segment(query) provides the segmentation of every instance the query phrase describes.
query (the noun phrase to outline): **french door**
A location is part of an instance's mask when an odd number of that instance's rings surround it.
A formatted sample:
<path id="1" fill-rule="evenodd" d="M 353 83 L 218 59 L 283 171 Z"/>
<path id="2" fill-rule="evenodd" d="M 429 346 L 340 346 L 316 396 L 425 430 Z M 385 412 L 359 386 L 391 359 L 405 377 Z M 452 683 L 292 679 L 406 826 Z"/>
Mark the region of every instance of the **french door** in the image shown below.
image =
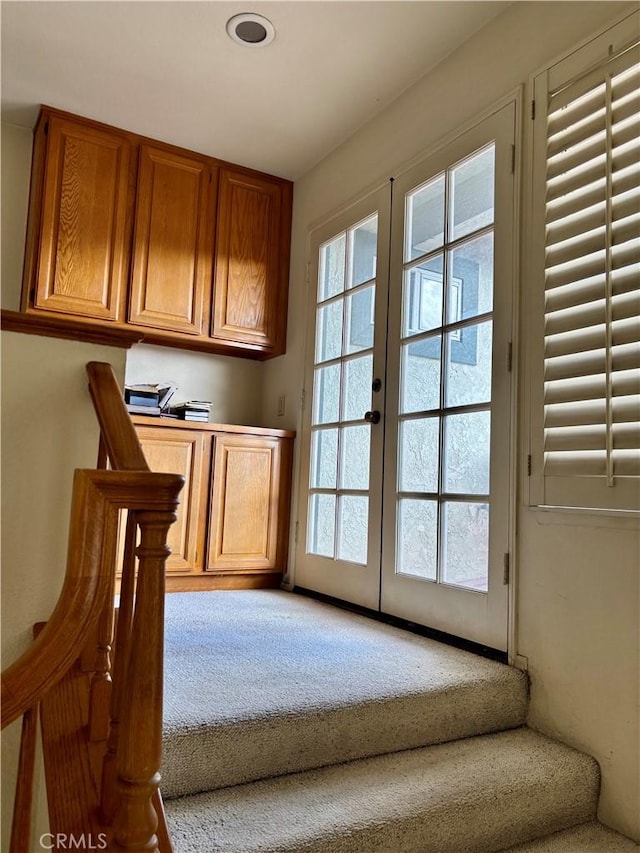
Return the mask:
<path id="1" fill-rule="evenodd" d="M 374 609 L 379 608 L 379 579 L 381 544 L 383 430 L 377 422 L 384 400 L 385 340 L 389 263 L 390 193 L 385 186 L 312 234 L 310 281 L 314 289 L 305 386 L 305 425 L 300 467 L 304 478 L 298 524 L 296 584 Z"/>
<path id="2" fill-rule="evenodd" d="M 315 290 L 310 323 L 313 342 L 306 387 L 311 399 L 305 410 L 296 584 L 502 650 L 507 646 L 509 521 L 510 517 L 511 355 L 514 223 L 514 177 L 512 163 L 516 107 L 511 103 L 422 162 L 400 174 L 390 184 L 312 234 L 311 282 Z"/>

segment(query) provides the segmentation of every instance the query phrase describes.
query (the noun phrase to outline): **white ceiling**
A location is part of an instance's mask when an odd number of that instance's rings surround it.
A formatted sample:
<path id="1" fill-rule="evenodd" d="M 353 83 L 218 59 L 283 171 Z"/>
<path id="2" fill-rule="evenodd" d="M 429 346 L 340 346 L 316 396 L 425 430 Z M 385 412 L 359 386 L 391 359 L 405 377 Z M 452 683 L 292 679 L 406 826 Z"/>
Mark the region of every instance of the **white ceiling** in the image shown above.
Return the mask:
<path id="1" fill-rule="evenodd" d="M 424 2 L 417 0 L 274 2 L 161 2 L 138 0 L 131 2 L 37 2 L 2 1 L 2 119 L 32 128 L 41 102 L 165 141 L 292 179 L 301 176 L 443 58 L 505 8 L 509 2 Z M 276 40 L 269 46 L 254 48 L 239 47 L 226 36 L 225 25 L 230 16 L 246 11 L 260 12 L 275 24 Z"/>

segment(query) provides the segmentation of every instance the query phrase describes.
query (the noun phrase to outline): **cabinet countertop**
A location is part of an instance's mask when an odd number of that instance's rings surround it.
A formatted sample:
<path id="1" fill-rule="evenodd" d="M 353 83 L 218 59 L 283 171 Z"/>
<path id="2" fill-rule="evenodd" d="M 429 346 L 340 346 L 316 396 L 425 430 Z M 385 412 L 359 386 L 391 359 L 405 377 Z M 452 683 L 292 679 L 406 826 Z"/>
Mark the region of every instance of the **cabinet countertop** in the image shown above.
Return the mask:
<path id="1" fill-rule="evenodd" d="M 290 430 L 276 429 L 234 424 L 224 424 L 167 418 L 153 416 L 131 415 L 133 423 L 140 426 L 156 426 L 183 429 L 191 429 L 215 432 L 270 436 L 285 438 L 295 438 L 297 432 Z"/>

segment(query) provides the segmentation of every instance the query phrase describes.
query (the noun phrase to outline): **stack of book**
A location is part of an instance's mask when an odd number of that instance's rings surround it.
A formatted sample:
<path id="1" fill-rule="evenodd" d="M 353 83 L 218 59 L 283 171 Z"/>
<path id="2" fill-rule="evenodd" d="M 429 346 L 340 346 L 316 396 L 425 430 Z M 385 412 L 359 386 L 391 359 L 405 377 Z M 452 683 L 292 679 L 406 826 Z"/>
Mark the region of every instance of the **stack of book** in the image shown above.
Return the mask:
<path id="1" fill-rule="evenodd" d="M 205 401 L 187 401 L 171 407 L 170 412 L 179 419 L 192 421 L 205 422 L 209 422 L 209 417 L 211 402 Z"/>
<path id="2" fill-rule="evenodd" d="M 171 383 L 164 384 L 150 384 L 126 385 L 124 392 L 125 403 L 130 414 L 139 414 L 157 416 L 167 407 L 170 398 L 176 389 L 176 385 Z"/>

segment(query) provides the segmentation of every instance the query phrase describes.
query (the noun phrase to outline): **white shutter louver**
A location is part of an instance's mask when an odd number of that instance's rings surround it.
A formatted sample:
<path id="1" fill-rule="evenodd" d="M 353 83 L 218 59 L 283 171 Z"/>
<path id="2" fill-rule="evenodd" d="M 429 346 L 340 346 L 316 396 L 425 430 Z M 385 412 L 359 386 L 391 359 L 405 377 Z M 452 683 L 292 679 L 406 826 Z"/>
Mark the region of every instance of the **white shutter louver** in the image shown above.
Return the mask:
<path id="1" fill-rule="evenodd" d="M 640 502 L 640 47 L 637 41 L 581 75 L 548 91 L 546 122 L 546 180 L 544 233 L 544 457 L 545 503 L 579 507 L 637 509 Z M 600 492 L 587 486 L 584 478 L 600 478 Z M 608 502 L 606 491 L 625 491 Z M 574 478 L 574 493 L 566 485 Z M 606 495 L 595 504 L 594 494 Z"/>

